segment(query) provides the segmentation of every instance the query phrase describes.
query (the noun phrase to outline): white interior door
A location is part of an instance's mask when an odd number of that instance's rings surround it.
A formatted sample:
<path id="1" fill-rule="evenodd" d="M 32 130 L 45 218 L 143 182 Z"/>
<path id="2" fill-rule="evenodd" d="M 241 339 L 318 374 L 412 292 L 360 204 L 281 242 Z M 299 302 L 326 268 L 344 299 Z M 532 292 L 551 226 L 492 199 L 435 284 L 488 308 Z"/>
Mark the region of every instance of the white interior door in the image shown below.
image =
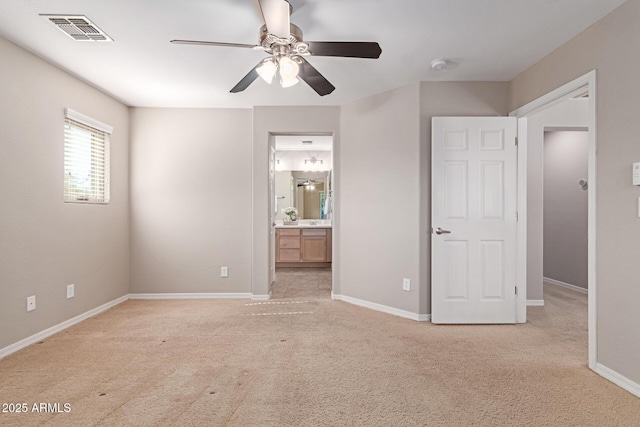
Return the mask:
<path id="1" fill-rule="evenodd" d="M 432 323 L 516 323 L 517 221 L 517 121 L 511 117 L 436 117 L 432 121 Z"/>

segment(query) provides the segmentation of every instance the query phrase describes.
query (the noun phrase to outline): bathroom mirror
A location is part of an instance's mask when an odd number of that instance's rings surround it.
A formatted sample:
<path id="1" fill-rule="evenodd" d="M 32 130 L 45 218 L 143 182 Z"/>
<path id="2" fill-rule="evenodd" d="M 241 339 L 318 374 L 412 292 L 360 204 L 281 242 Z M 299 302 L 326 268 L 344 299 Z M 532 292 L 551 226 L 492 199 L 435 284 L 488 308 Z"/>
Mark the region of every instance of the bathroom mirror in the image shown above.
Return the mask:
<path id="1" fill-rule="evenodd" d="M 278 206 L 276 219 L 284 219 L 283 209 L 292 206 L 297 207 L 299 219 L 326 219 L 327 217 L 324 211 L 327 194 L 325 190 L 328 188 L 328 182 L 329 172 L 289 171 L 277 171 L 275 178 L 276 195 Z"/>
<path id="2" fill-rule="evenodd" d="M 322 210 L 323 212 L 323 204 L 325 199 L 324 182 L 315 179 L 305 178 L 296 178 L 296 184 L 295 205 L 298 210 L 299 219 L 323 219 Z"/>
<path id="3" fill-rule="evenodd" d="M 295 207 L 298 212 L 298 218 L 302 220 L 325 220 L 332 219 L 333 201 L 330 197 L 332 191 L 331 184 L 332 154 L 333 136 L 328 134 L 303 134 L 299 135 L 275 135 L 275 176 L 276 220 L 282 220 L 286 218 L 282 210 L 288 207 Z"/>

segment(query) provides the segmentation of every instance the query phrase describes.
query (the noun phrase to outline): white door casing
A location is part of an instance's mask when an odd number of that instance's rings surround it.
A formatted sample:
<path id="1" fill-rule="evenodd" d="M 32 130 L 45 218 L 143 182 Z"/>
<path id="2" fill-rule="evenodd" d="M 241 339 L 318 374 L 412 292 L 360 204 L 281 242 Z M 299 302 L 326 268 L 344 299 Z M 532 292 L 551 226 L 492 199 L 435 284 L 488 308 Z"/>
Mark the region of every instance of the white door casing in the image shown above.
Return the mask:
<path id="1" fill-rule="evenodd" d="M 432 125 L 432 322 L 465 324 L 516 323 L 517 231 L 517 120 L 511 117 L 433 117 Z"/>
<path id="2" fill-rule="evenodd" d="M 275 279 L 275 250 L 276 244 L 275 229 L 277 209 L 277 195 L 275 189 L 275 165 L 276 161 L 275 156 L 275 148 L 272 136 L 270 139 L 269 164 L 269 192 L 270 196 L 269 217 L 270 224 L 269 228 L 270 232 L 269 237 L 269 290 Z"/>

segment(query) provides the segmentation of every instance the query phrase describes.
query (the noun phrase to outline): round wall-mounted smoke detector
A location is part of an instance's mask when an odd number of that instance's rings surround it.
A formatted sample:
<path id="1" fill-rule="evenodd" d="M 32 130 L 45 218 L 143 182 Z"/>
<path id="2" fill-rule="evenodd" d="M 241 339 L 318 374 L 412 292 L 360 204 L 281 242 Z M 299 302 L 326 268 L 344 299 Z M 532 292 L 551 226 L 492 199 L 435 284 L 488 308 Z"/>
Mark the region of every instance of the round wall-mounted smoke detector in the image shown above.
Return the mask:
<path id="1" fill-rule="evenodd" d="M 431 68 L 434 70 L 438 71 L 447 68 L 447 61 L 444 59 L 434 59 L 431 63 Z"/>

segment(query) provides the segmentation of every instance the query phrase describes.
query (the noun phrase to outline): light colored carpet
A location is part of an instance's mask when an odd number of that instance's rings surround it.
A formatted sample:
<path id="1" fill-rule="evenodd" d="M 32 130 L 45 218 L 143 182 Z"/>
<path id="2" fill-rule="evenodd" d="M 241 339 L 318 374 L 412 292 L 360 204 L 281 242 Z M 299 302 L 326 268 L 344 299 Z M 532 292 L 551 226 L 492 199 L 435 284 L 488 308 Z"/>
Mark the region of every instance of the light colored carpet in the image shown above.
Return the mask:
<path id="1" fill-rule="evenodd" d="M 330 299 L 332 288 L 332 272 L 330 268 L 276 268 L 276 278 L 272 288 L 272 299 Z"/>
<path id="2" fill-rule="evenodd" d="M 529 324 L 514 326 L 441 326 L 415 322 L 324 298 L 284 299 L 258 303 L 244 300 L 129 301 L 0 361 L 0 402 L 57 402 L 71 404 L 70 413 L 0 413 L 0 426 L 10 426 L 404 426 L 638 426 L 640 422 L 640 400 L 590 371 L 587 364 L 586 321 L 586 296 L 556 287 L 546 286 L 546 306 L 529 308 Z"/>

